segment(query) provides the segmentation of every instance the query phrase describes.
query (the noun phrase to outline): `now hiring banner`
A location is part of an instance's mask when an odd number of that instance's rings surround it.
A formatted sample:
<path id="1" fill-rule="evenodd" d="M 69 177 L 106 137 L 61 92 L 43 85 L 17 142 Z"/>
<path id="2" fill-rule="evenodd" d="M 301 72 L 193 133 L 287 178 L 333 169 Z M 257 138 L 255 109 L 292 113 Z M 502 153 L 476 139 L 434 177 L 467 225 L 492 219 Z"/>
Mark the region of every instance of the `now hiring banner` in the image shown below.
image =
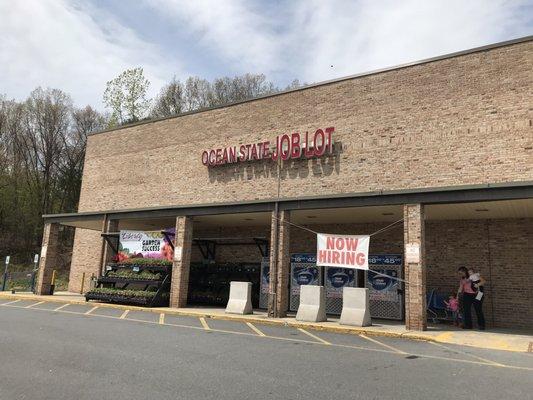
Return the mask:
<path id="1" fill-rule="evenodd" d="M 327 234 L 317 233 L 317 266 L 330 266 L 368 270 L 368 256 L 370 236 L 366 235 L 347 235 Z"/>

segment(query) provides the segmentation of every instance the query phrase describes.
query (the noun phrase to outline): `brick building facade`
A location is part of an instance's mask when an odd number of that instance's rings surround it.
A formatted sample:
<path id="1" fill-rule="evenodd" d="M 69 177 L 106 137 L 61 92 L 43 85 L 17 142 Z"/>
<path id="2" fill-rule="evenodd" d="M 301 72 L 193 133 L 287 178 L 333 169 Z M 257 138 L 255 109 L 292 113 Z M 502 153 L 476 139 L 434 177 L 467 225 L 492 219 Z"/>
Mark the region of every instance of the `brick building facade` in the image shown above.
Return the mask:
<path id="1" fill-rule="evenodd" d="M 371 252 L 403 254 L 405 244 L 420 244 L 421 262 L 404 265 L 404 274 L 409 284 L 406 289 L 406 325 L 412 329 L 425 329 L 425 294 L 432 289 L 452 293 L 457 287 L 456 268 L 463 265 L 476 267 L 488 281 L 485 308 L 489 325 L 533 328 L 533 170 L 533 36 L 407 65 L 337 80 L 231 105 L 135 124 L 91 135 L 88 141 L 78 214 L 46 216 L 45 242 L 52 226 L 59 223 L 76 227 L 69 290 L 79 291 L 82 273 L 98 275 L 108 252 L 100 235 L 113 221 L 116 229 L 140 226 L 158 229 L 176 225 L 183 255 L 174 265 L 171 305 L 186 305 L 189 262 L 201 256 L 191 245 L 192 238 L 213 233 L 229 236 L 261 235 L 276 243 L 270 262 L 277 262 L 276 313 L 283 316 L 287 308 L 288 257 L 295 252 L 314 251 L 317 242 L 311 233 L 277 221 L 283 218 L 316 230 L 361 234 L 373 232 L 403 218 L 403 229 L 389 229 L 371 240 Z M 259 160 L 213 166 L 202 165 L 202 151 L 264 141 L 285 133 L 312 131 L 333 127 L 334 151 L 329 156 L 281 161 Z M 217 258 L 249 260 L 258 256 L 249 248 L 226 248 L 217 253 Z M 41 263 L 44 278 L 49 264 L 45 257 Z"/>

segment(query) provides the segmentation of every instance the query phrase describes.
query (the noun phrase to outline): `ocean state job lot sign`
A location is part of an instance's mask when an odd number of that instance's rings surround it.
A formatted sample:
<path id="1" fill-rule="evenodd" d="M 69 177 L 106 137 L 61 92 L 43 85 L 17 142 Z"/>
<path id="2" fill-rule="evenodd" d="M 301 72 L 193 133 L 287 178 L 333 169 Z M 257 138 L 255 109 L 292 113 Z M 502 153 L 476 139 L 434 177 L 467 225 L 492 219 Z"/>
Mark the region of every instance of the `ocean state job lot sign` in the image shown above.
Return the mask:
<path id="1" fill-rule="evenodd" d="M 330 266 L 368 270 L 368 255 L 370 236 L 366 235 L 347 235 L 325 234 L 317 233 L 317 266 Z"/>

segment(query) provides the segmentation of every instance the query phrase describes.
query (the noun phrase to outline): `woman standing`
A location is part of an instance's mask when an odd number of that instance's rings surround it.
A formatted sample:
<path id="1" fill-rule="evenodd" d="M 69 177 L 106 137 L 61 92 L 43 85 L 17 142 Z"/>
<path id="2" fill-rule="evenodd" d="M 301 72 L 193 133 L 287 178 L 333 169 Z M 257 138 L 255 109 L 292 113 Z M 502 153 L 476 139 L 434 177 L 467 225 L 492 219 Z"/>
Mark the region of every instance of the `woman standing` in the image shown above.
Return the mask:
<path id="1" fill-rule="evenodd" d="M 457 270 L 460 276 L 460 283 L 458 291 L 458 298 L 460 295 L 462 299 L 463 317 L 463 329 L 472 329 L 472 307 L 474 307 L 476 314 L 478 325 L 480 330 L 485 330 L 485 321 L 482 309 L 483 297 L 476 299 L 478 292 L 476 289 L 476 285 L 469 279 L 469 270 L 465 267 L 461 267 Z"/>

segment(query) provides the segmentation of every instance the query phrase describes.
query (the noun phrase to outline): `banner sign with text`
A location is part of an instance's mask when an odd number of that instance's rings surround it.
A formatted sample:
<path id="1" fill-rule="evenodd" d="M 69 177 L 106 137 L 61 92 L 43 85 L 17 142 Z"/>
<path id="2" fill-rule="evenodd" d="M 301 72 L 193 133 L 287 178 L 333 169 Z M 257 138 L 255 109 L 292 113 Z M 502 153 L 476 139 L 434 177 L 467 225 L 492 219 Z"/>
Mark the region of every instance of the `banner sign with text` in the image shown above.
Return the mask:
<path id="1" fill-rule="evenodd" d="M 366 235 L 347 235 L 325 234 L 318 233 L 317 236 L 317 266 L 329 266 L 351 268 L 368 270 L 368 256 L 370 236 Z"/>
<path id="2" fill-rule="evenodd" d="M 117 255 L 117 262 L 127 258 L 147 258 L 166 259 L 172 261 L 173 255 L 172 247 L 163 234 L 159 231 L 143 231 L 121 230 L 119 238 L 119 252 Z"/>

